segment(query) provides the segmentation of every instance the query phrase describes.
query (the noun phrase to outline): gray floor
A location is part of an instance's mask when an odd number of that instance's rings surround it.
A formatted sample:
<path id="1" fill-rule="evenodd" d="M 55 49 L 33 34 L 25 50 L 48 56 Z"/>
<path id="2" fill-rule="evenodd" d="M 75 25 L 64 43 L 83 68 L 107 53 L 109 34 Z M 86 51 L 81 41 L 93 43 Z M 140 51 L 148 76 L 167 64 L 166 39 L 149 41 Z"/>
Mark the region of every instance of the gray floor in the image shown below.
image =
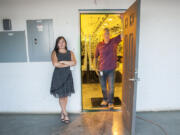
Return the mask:
<path id="1" fill-rule="evenodd" d="M 141 113 L 137 113 L 137 115 L 152 121 L 160 125 L 165 129 L 168 135 L 180 135 L 180 111 L 175 111 L 173 112 L 153 112 Z M 148 123 L 141 120 L 137 119 L 136 124 L 136 135 L 164 135 L 163 133 L 158 127 Z"/>
<path id="2" fill-rule="evenodd" d="M 0 135 L 128 135 L 128 133 L 123 126 L 121 117 L 122 113 L 120 112 L 87 112 L 89 113 L 75 114 L 70 114 L 71 123 L 67 125 L 60 122 L 60 118 L 59 114 L 0 114 Z M 153 120 L 155 122 L 159 124 L 167 131 L 168 135 L 180 135 L 180 111 L 174 112 L 155 112 L 137 113 L 137 115 L 149 120 Z M 163 135 L 162 131 L 157 127 L 142 120 L 138 119 L 136 121 L 136 135 Z"/>

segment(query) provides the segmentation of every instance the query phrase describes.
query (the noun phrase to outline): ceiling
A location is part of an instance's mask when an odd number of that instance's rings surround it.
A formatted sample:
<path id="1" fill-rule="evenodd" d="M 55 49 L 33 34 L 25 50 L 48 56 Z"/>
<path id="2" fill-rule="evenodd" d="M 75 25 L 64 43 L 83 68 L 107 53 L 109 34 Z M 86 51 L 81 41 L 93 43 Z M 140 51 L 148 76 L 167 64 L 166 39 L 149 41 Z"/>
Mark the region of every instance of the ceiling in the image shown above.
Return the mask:
<path id="1" fill-rule="evenodd" d="M 85 40 L 86 38 L 86 41 L 90 39 L 91 37 L 91 40 L 102 40 L 102 33 L 104 29 L 106 27 L 110 29 L 111 36 L 113 37 L 120 33 L 120 31 L 124 30 L 122 29 L 122 25 L 123 27 L 121 19 L 120 14 L 81 14 L 81 41 Z"/>

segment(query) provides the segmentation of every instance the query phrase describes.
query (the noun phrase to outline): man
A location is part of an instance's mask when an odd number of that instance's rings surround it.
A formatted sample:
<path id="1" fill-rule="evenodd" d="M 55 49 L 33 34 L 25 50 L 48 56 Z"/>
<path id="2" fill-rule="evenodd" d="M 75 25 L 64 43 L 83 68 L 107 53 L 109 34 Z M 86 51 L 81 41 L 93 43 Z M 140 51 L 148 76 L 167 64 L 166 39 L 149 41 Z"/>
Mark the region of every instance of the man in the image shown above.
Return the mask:
<path id="1" fill-rule="evenodd" d="M 98 74 L 100 82 L 103 95 L 103 101 L 101 102 L 101 106 L 106 106 L 108 105 L 110 109 L 111 108 L 113 107 L 114 89 L 114 76 L 116 67 L 117 57 L 117 46 L 121 41 L 121 35 L 119 35 L 111 39 L 110 38 L 110 32 L 108 28 L 106 28 L 105 27 L 103 36 L 104 40 L 97 45 L 95 55 L 95 63 L 96 73 Z M 106 83 L 108 80 L 109 88 L 109 93 L 107 96 L 107 83 Z M 99 57 L 99 62 L 98 60 Z"/>

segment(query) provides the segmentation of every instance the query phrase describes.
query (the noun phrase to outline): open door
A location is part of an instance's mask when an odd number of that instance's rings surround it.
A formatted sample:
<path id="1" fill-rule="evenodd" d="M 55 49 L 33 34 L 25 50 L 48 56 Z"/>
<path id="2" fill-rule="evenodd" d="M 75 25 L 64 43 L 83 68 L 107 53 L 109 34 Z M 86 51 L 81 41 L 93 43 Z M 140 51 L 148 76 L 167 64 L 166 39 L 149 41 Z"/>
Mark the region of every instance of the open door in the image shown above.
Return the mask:
<path id="1" fill-rule="evenodd" d="M 139 5 L 140 5 L 139 1 L 136 1 L 124 14 L 124 55 L 123 78 L 122 103 L 122 107 L 123 117 L 124 123 L 130 134 L 131 135 L 135 135 L 135 128 L 136 108 L 136 99 L 137 79 L 138 58 L 138 54 L 139 34 Z"/>

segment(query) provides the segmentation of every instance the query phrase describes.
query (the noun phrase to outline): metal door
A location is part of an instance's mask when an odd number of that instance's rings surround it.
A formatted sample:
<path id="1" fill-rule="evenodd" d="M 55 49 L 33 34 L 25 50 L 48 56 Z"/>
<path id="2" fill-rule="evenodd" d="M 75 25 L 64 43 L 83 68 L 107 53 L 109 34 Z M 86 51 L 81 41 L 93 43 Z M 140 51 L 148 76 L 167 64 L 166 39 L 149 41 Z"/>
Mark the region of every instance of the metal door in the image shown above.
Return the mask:
<path id="1" fill-rule="evenodd" d="M 26 50 L 25 35 L 25 31 L 4 31 L 0 32 L 0 62 L 26 62 L 27 60 Z"/>
<path id="2" fill-rule="evenodd" d="M 139 6 L 137 5 L 140 5 L 139 1 L 137 1 L 125 12 L 124 17 L 124 58 L 123 75 L 123 93 L 122 103 L 123 119 L 126 127 L 131 135 L 135 135 L 135 126 L 136 108 L 136 98 L 137 80 L 137 71 L 138 65 L 137 67 L 138 59 L 138 54 L 139 34 Z"/>
<path id="3" fill-rule="evenodd" d="M 54 45 L 53 42 L 53 31 L 52 20 L 50 19 L 45 19 L 41 20 L 27 20 L 27 25 L 28 43 L 29 57 L 30 61 L 50 61 L 51 59 L 51 53 Z"/>

